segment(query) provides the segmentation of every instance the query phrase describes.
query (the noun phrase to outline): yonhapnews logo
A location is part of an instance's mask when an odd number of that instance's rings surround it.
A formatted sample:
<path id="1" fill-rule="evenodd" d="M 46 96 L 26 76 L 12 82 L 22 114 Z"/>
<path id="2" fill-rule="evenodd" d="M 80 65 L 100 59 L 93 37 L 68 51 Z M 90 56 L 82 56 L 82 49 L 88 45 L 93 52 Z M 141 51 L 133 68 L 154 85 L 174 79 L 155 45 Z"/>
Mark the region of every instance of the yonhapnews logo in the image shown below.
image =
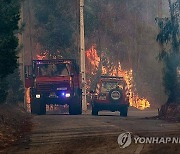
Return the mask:
<path id="1" fill-rule="evenodd" d="M 125 148 L 131 145 L 132 141 L 136 144 L 165 144 L 169 143 L 174 144 L 180 144 L 180 137 L 144 137 L 134 136 L 133 138 L 130 132 L 126 132 L 124 133 L 123 133 L 118 136 L 118 140 L 117 140 L 120 147 L 121 148 Z"/>
<path id="2" fill-rule="evenodd" d="M 119 135 L 118 139 L 118 143 L 120 146 L 120 148 L 124 148 L 128 147 L 131 143 L 132 141 L 131 137 L 131 133 L 129 132 L 125 132 L 127 133 L 123 133 Z"/>

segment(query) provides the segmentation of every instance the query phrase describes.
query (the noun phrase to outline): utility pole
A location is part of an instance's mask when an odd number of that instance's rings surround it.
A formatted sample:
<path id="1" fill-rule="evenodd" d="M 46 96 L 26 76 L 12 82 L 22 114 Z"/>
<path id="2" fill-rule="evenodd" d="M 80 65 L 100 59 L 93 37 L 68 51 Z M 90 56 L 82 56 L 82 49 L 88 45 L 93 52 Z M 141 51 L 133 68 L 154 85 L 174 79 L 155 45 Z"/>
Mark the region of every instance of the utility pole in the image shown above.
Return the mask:
<path id="1" fill-rule="evenodd" d="M 29 32 L 29 40 L 30 46 L 29 50 L 30 48 L 31 58 L 31 63 L 33 59 L 33 52 L 32 54 L 33 50 L 33 46 L 32 33 L 32 21 L 31 14 L 32 16 L 31 11 L 30 5 L 31 6 L 30 0 L 27 1 L 28 8 L 27 12 L 28 10 L 28 20 L 29 24 L 28 22 Z"/>
<path id="2" fill-rule="evenodd" d="M 158 0 L 158 17 L 161 18 L 162 18 L 162 0 Z"/>
<path id="3" fill-rule="evenodd" d="M 82 107 L 83 111 L 86 111 L 87 109 L 86 94 L 86 79 L 85 64 L 85 49 L 84 34 L 84 0 L 80 0 L 80 57 L 81 55 L 80 61 L 81 67 L 82 83 Z"/>
<path id="4" fill-rule="evenodd" d="M 23 63 L 25 63 L 24 59 L 25 57 L 24 42 L 24 33 L 23 31 L 20 35 L 19 33 L 19 43 L 21 47 L 21 45 L 23 46 L 19 54 L 19 65 L 20 73 L 21 81 L 23 82 L 24 88 L 25 86 L 25 80 L 24 76 L 25 72 L 24 68 L 25 64 Z M 22 26 L 22 23 L 24 23 L 24 1 L 22 1 L 21 6 L 20 16 L 21 18 L 19 24 L 19 26 Z M 24 107 L 26 111 L 27 109 L 27 104 L 25 94 L 24 96 Z"/>

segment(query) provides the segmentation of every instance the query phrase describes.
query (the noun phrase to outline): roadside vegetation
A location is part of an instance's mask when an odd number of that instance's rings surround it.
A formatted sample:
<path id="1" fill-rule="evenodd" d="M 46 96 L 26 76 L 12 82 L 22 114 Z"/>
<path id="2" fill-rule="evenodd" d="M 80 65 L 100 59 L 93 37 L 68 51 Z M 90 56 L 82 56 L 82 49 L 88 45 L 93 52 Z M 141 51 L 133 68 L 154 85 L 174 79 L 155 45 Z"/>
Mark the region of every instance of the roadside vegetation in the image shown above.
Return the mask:
<path id="1" fill-rule="evenodd" d="M 18 32 L 19 29 L 18 24 L 20 17 L 20 0 L 0 0 L 0 47 L 0 103 L 5 103 L 8 93 L 8 83 L 7 78 L 10 74 L 14 73 L 14 71 L 18 66 L 17 59 L 18 61 L 17 53 L 18 55 L 18 49 L 17 51 L 18 44 L 18 40 L 17 36 Z"/>
<path id="2" fill-rule="evenodd" d="M 20 80 L 20 76 L 18 66 L 18 54 L 19 50 L 18 45 L 19 47 L 18 37 L 17 37 L 20 32 L 19 26 L 20 14 L 21 0 L 0 0 L 0 150 L 13 144 L 22 137 L 27 128 L 24 127 L 30 124 L 29 115 L 25 112 L 21 106 L 23 101 L 24 95 L 24 91 L 22 81 Z M 28 126 L 28 130 L 30 127 Z"/>
<path id="3" fill-rule="evenodd" d="M 157 36 L 157 41 L 159 42 L 161 49 L 161 51 L 159 55 L 159 61 L 163 63 L 163 84 L 165 88 L 165 91 L 168 97 L 166 104 L 161 107 L 160 113 L 159 113 L 161 117 L 168 118 L 176 118 L 180 121 L 180 33 L 179 16 L 178 16 L 180 12 L 180 1 L 178 0 L 172 3 L 171 0 L 169 0 L 169 7 L 170 17 L 168 18 L 157 18 L 157 22 L 160 30 L 159 34 Z"/>
<path id="4" fill-rule="evenodd" d="M 32 126 L 31 123 L 30 119 L 31 119 L 30 115 L 21 107 L 19 107 L 16 105 L 9 105 L 5 104 L 7 105 L 0 105 L 0 151 L 6 148 L 15 144 L 21 140 L 23 139 L 24 141 L 24 137 L 27 137 L 29 132 L 30 132 Z"/>

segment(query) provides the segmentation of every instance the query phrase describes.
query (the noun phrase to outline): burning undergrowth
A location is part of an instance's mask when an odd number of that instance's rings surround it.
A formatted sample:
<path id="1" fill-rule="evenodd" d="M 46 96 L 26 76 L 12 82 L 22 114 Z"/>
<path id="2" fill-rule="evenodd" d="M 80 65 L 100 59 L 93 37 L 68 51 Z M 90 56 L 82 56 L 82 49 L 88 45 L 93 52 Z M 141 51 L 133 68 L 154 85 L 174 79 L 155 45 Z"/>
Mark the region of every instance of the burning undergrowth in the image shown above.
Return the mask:
<path id="1" fill-rule="evenodd" d="M 143 110 L 150 107 L 150 102 L 145 98 L 140 97 L 138 94 L 136 87 L 136 85 L 133 78 L 133 71 L 132 69 L 128 70 L 123 70 L 121 67 L 121 63 L 119 62 L 115 65 L 113 65 L 108 57 L 105 53 L 106 52 L 101 52 L 101 56 L 99 56 L 97 51 L 96 49 L 96 45 L 92 45 L 92 47 L 88 50 L 86 52 L 86 59 L 87 57 L 86 64 L 87 82 L 87 89 L 90 89 L 92 86 L 92 82 L 90 82 L 95 80 L 94 77 L 98 75 L 104 75 L 119 76 L 123 76 L 125 80 L 126 80 L 130 95 L 129 99 L 131 107 L 132 106 L 138 108 L 138 109 Z"/>

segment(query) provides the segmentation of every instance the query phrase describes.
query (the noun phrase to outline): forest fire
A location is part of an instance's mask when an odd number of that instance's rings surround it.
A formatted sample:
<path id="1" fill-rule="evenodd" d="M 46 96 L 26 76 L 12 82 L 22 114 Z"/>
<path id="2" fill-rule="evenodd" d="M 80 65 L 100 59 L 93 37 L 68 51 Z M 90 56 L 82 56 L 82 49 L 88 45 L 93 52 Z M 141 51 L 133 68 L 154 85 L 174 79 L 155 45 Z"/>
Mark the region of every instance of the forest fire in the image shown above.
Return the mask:
<path id="1" fill-rule="evenodd" d="M 47 51 L 42 54 L 38 54 L 36 55 L 36 59 L 41 60 L 47 59 L 48 52 Z"/>
<path id="2" fill-rule="evenodd" d="M 91 67 L 98 68 L 100 60 L 100 56 L 99 58 L 96 48 L 96 45 L 92 45 L 92 47 L 88 50 L 86 51 L 86 55 L 90 64 L 93 66 Z"/>
<path id="3" fill-rule="evenodd" d="M 130 94 L 130 99 L 129 99 L 131 106 L 133 106 L 141 110 L 143 110 L 150 107 L 150 102 L 145 98 L 143 98 L 139 97 L 137 93 L 135 93 L 133 89 L 137 90 L 136 89 L 136 88 L 134 84 L 133 75 L 133 70 L 128 70 L 130 71 L 121 71 L 125 74 L 123 75 L 127 83 Z"/>
<path id="4" fill-rule="evenodd" d="M 108 63 L 106 63 L 107 65 L 105 66 L 100 63 L 100 57 L 98 54 L 96 47 L 96 45 L 92 45 L 92 47 L 88 50 L 86 52 L 86 64 L 87 82 L 87 89 L 90 89 L 90 85 L 93 78 L 97 73 L 100 69 L 101 70 L 101 74 L 106 74 L 114 76 L 123 76 L 125 79 L 127 83 L 128 88 L 130 93 L 130 99 L 129 97 L 130 105 L 137 108 L 141 110 L 143 110 L 150 107 L 150 102 L 145 98 L 141 98 L 136 91 L 136 87 L 134 83 L 133 76 L 133 70 L 122 70 L 121 65 L 122 64 L 118 63 L 118 66 L 113 66 L 112 70 L 111 68 L 110 70 L 108 66 L 107 68 Z M 45 54 L 41 55 L 38 54 L 36 55 L 37 59 L 42 60 L 46 58 L 47 56 L 47 51 Z M 31 103 L 30 102 L 30 97 L 29 93 L 30 91 L 28 88 L 26 91 L 26 99 L 28 103 L 27 104 Z"/>
<path id="5" fill-rule="evenodd" d="M 96 47 L 94 44 L 90 49 L 86 51 L 87 63 L 86 67 L 87 69 L 87 74 L 90 72 L 92 72 L 92 75 L 96 74 L 99 68 L 100 70 L 101 68 L 101 74 L 106 74 L 114 76 L 123 76 L 125 79 L 127 83 L 128 88 L 130 93 L 130 105 L 137 108 L 141 110 L 143 110 L 150 107 L 150 102 L 145 98 L 141 98 L 136 92 L 135 93 L 136 89 L 133 78 L 133 70 L 123 70 L 121 69 L 121 65 L 119 62 L 118 66 L 112 68 L 111 72 L 108 67 L 103 65 L 100 66 L 100 57 L 99 57 L 97 52 Z M 88 80 L 88 83 L 92 82 L 91 81 L 90 79 L 86 79 Z M 87 86 L 90 87 L 90 85 Z"/>

